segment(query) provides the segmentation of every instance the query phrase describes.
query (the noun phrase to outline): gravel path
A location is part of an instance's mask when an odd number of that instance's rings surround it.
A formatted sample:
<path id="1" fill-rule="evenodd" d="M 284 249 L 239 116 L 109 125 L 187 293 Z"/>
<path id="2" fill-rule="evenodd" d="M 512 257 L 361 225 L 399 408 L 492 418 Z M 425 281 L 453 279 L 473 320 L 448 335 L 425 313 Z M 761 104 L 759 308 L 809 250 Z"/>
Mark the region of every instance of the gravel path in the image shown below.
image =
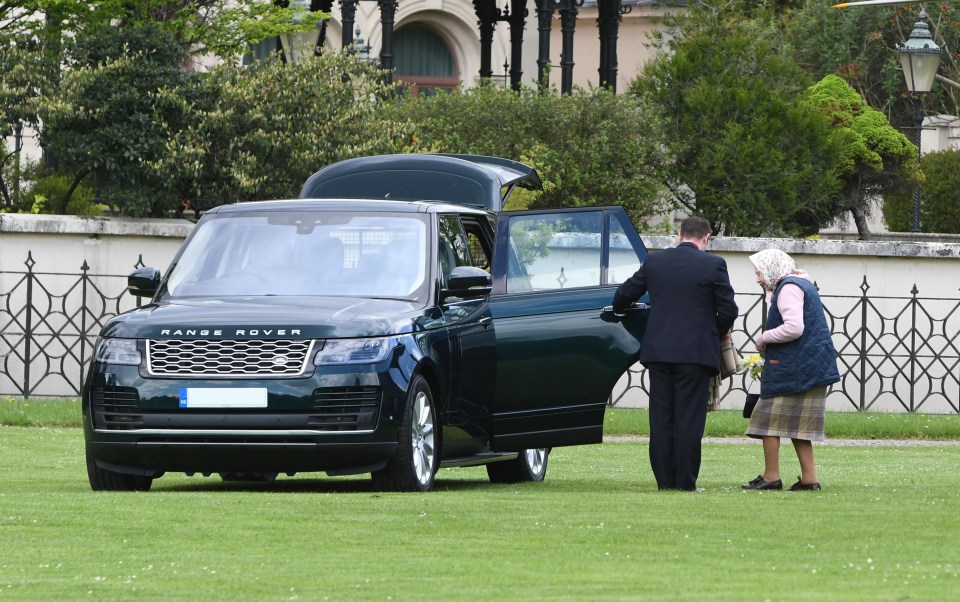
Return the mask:
<path id="1" fill-rule="evenodd" d="M 818 446 L 877 446 L 912 447 L 960 446 L 960 440 L 922 440 L 918 439 L 902 440 L 878 439 L 864 440 L 856 439 L 828 439 L 821 442 L 814 442 Z M 753 443 L 759 445 L 759 440 L 746 437 L 706 437 L 702 440 L 706 443 L 737 444 L 746 444 Z M 609 443 L 645 443 L 649 442 L 649 437 L 605 436 L 602 442 Z"/>

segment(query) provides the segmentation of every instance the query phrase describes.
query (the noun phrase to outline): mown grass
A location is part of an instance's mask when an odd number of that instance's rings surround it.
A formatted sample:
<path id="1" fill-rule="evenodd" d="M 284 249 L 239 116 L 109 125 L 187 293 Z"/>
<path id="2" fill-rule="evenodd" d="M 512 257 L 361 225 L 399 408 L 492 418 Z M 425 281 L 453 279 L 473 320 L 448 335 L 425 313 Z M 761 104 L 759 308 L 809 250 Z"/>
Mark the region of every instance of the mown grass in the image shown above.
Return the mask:
<path id="1" fill-rule="evenodd" d="M 872 412 L 829 412 L 825 421 L 826 437 L 831 438 L 850 439 L 924 439 L 937 440 L 960 439 L 960 415 L 888 413 Z M 26 400 L 5 396 L 0 401 L 0 425 L 14 426 L 79 427 L 81 423 L 80 405 L 78 399 L 42 399 Z M 644 409 L 612 408 L 606 412 L 604 430 L 606 436 L 641 436 L 649 434 L 648 414 Z M 706 435 L 712 437 L 739 437 L 743 435 L 747 423 L 738 410 L 722 410 L 708 415 Z"/>
<path id="2" fill-rule="evenodd" d="M 289 600 L 838 600 L 842 601 L 951 600 L 960 597 L 960 564 L 956 555 L 960 518 L 955 506 L 960 484 L 960 447 L 952 445 L 816 447 L 823 492 L 745 492 L 738 485 L 760 472 L 760 443 L 707 443 L 700 481 L 703 493 L 658 492 L 651 476 L 645 443 L 611 443 L 554 450 L 545 484 L 490 485 L 482 468 L 444 469 L 430 494 L 385 494 L 372 491 L 368 478 L 300 475 L 265 485 L 244 486 L 209 478 L 168 475 L 158 479 L 150 493 L 91 492 L 86 481 L 80 429 L 2 427 L 0 437 L 0 599 Z M 783 454 L 783 476 L 798 474 L 793 454 Z"/>

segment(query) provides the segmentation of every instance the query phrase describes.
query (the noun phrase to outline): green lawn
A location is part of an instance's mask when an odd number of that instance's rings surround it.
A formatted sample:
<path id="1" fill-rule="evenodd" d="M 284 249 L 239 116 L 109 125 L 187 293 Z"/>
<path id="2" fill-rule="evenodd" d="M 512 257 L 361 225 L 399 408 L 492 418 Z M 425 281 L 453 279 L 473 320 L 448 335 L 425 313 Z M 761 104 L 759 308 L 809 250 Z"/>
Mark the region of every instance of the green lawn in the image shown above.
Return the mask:
<path id="1" fill-rule="evenodd" d="M 245 487 L 211 478 L 170 475 L 157 480 L 149 493 L 90 492 L 84 473 L 82 432 L 77 428 L 0 428 L 0 600 L 98 599 L 243 600 L 946 600 L 960 599 L 959 514 L 960 446 L 817 446 L 822 493 L 744 492 L 738 486 L 761 471 L 760 444 L 706 444 L 700 482 L 705 493 L 657 492 L 643 443 L 612 443 L 554 450 L 545 484 L 491 486 L 482 468 L 443 470 L 431 494 L 373 493 L 366 478 L 330 478 L 314 475 L 281 479 L 270 485 Z M 789 447 L 782 458 L 784 479 L 799 473 Z"/>

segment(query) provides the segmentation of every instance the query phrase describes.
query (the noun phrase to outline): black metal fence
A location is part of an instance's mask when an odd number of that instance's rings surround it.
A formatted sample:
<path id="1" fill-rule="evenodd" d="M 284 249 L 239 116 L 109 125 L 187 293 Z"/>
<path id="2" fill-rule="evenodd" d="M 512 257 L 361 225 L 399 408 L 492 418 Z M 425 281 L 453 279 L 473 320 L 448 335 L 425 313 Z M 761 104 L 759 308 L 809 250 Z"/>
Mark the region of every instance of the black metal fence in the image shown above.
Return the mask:
<path id="1" fill-rule="evenodd" d="M 872 296 L 865 277 L 856 296 L 822 296 L 838 352 L 842 381 L 832 389 L 827 401 L 831 406 L 859 410 L 960 413 L 960 298 L 921 297 L 916 285 L 905 297 Z M 140 305 L 140 299 L 126 293 L 126 274 L 95 274 L 84 260 L 76 273 L 38 272 L 30 252 L 22 270 L 0 272 L 0 395 L 31 397 L 78 395 L 100 330 L 112 316 Z M 761 331 L 767 311 L 766 301 L 760 294 L 738 294 L 738 303 L 742 309 L 734 330 L 734 340 L 743 356 L 753 353 L 755 336 Z M 611 405 L 623 405 L 639 396 L 645 401 L 648 388 L 642 366 L 632 368 L 610 401 Z M 737 407 L 751 385 L 748 375 L 738 375 L 726 381 L 722 406 Z M 130 270 L 143 265 L 142 255 Z"/>
<path id="2" fill-rule="evenodd" d="M 0 375 L 0 395 L 31 397 L 67 397 L 79 395 L 85 371 L 89 364 L 96 338 L 106 321 L 117 314 L 140 305 L 140 299 L 126 294 L 126 275 L 107 275 L 93 273 L 85 260 L 75 273 L 37 272 L 32 253 L 28 252 L 24 271 L 0 271 L 0 361 L 3 369 Z M 144 266 L 141 255 L 131 269 Z"/>
<path id="3" fill-rule="evenodd" d="M 865 276 L 860 285 L 861 294 L 851 296 L 823 295 L 822 299 L 838 353 L 838 365 L 842 378 L 841 382 L 833 386 L 828 396 L 828 407 L 836 409 L 942 413 L 960 413 L 960 298 L 921 297 L 915 284 L 907 297 L 872 296 Z M 736 295 L 741 312 L 734 329 L 734 341 L 744 358 L 755 353 L 755 337 L 761 332 L 767 313 L 767 303 L 763 296 L 757 293 Z M 649 391 L 644 369 L 638 365 L 631 369 L 610 403 L 616 406 L 640 395 L 645 399 Z M 748 390 L 756 392 L 757 388 L 745 373 L 724 381 L 720 407 L 740 407 Z"/>

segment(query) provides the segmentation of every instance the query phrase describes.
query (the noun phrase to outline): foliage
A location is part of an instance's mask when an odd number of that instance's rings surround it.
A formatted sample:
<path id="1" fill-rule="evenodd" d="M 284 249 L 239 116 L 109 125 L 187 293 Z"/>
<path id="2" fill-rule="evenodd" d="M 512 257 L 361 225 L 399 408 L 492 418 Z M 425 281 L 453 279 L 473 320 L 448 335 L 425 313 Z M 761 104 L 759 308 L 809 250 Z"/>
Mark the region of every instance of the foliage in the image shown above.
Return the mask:
<path id="1" fill-rule="evenodd" d="M 412 127 L 401 118 L 387 120 L 379 115 L 383 103 L 395 94 L 394 88 L 383 83 L 380 70 L 346 53 L 328 53 L 289 65 L 273 59 L 250 67 L 223 64 L 198 80 L 197 94 L 190 102 L 180 99 L 191 118 L 185 127 L 167 129 L 165 149 L 150 164 L 176 197 L 190 200 L 196 209 L 236 201 L 296 197 L 304 181 L 314 172 L 331 163 L 355 156 L 415 151 L 418 147 L 412 137 Z"/>
<path id="2" fill-rule="evenodd" d="M 73 179 L 70 175 L 59 174 L 43 168 L 41 164 L 31 162 L 24 165 L 23 179 L 30 184 L 23 193 L 18 209 L 23 212 L 34 213 L 82 215 L 100 215 L 103 207 L 95 202 L 93 190 L 85 180 L 75 187 L 65 211 L 59 211 L 56 201 L 65 197 L 73 183 Z"/>
<path id="3" fill-rule="evenodd" d="M 78 33 L 88 29 L 98 31 L 107 26 L 140 28 L 153 25 L 170 36 L 181 46 L 195 54 L 207 53 L 231 60 L 245 52 L 249 45 L 278 35 L 314 30 L 320 21 L 329 17 L 328 13 L 307 10 L 298 2 L 275 2 L 271 0 L 24 0 L 14 3 L 0 2 L 0 33 L 22 34 L 55 44 L 65 32 Z"/>
<path id="4" fill-rule="evenodd" d="M 47 39 L 58 37 L 63 31 L 78 31 L 88 25 L 107 25 L 116 14 L 116 10 L 122 4 L 122 0 L 93 1 L 83 0 L 18 0 L 14 2 L 5 1 L 0 3 L 0 34 L 28 38 Z"/>
<path id="5" fill-rule="evenodd" d="M 33 40 L 21 38 L 0 36 L 0 72 L 3 76 L 0 80 L 0 131 L 4 139 L 26 126 L 34 127 L 38 125 L 38 103 L 41 96 L 49 87 L 50 78 L 42 48 Z M 19 149 L 4 144 L 0 149 L 0 209 L 10 210 L 16 208 L 22 199 L 16 197 L 21 186 Z"/>
<path id="6" fill-rule="evenodd" d="M 431 97 L 399 99 L 393 109 L 400 115 L 408 115 L 415 122 L 420 143 L 432 151 L 500 156 L 522 162 L 536 168 L 544 184 L 543 194 L 515 193 L 509 208 L 539 208 L 605 205 L 623 205 L 634 221 L 641 221 L 660 213 L 662 154 L 659 144 L 660 128 L 651 111 L 626 96 L 618 96 L 608 91 L 575 89 L 570 95 L 560 95 L 555 88 L 542 93 L 525 87 L 518 91 L 486 84 L 452 94 L 441 93 Z"/>
<path id="7" fill-rule="evenodd" d="M 250 44 L 281 35 L 315 29 L 320 21 L 329 17 L 328 13 L 309 11 L 296 1 L 282 3 L 260 0 L 192 0 L 187 2 L 168 0 L 138 0 L 134 2 L 124 2 L 118 18 L 126 25 L 141 26 L 155 24 L 176 39 L 178 43 L 195 54 L 210 53 L 226 59 L 234 58 L 244 53 Z"/>
<path id="8" fill-rule="evenodd" d="M 920 222 L 921 232 L 928 232 L 960 234 L 960 206 L 956 192 L 960 189 L 960 149 L 950 149 L 943 151 L 924 154 L 921 160 L 921 167 L 924 177 L 920 198 Z M 894 231 L 908 231 L 912 230 L 913 214 L 913 199 L 912 190 L 902 190 L 897 194 L 885 196 L 884 213 L 888 227 Z"/>
<path id="9" fill-rule="evenodd" d="M 668 173 L 668 185 L 678 207 L 691 214 L 704 215 L 711 223 L 715 233 L 743 236 L 810 235 L 837 216 L 834 198 L 838 182 L 834 175 L 836 159 L 840 151 L 830 134 L 828 121 L 804 100 L 809 79 L 776 45 L 777 33 L 765 19 L 747 19 L 733 2 L 715 6 L 705 1 L 671 22 L 668 31 L 657 36 L 658 56 L 646 64 L 641 75 L 631 83 L 630 92 L 658 106 L 669 126 L 670 152 L 675 156 Z"/>
<path id="10" fill-rule="evenodd" d="M 885 114 L 895 124 L 902 127 L 912 126 L 914 108 L 906 89 L 903 73 L 896 55 L 896 46 L 909 38 L 919 11 L 919 5 L 834 9 L 835 0 L 814 0 L 807 3 L 783 21 L 783 35 L 794 59 L 817 79 L 830 74 L 837 74 L 845 80 L 874 108 Z M 955 3 L 927 3 L 931 32 L 936 43 L 949 49 L 942 55 L 940 73 L 955 81 L 960 81 L 959 55 L 948 50 L 956 47 L 957 33 L 960 29 L 960 16 Z M 933 92 L 924 98 L 929 113 L 960 114 L 960 89 L 935 83 Z"/>
<path id="11" fill-rule="evenodd" d="M 861 238 L 866 239 L 870 236 L 866 218 L 875 202 L 885 195 L 911 188 L 917 177 L 915 162 L 916 148 L 904 135 L 893 128 L 882 114 L 868 106 L 862 96 L 836 75 L 828 75 L 810 89 L 810 102 L 831 120 L 833 133 L 844 151 L 838 162 L 838 176 L 842 184 L 838 197 L 838 204 L 852 213 Z"/>
<path id="12" fill-rule="evenodd" d="M 164 152 L 166 134 L 184 119 L 180 94 L 189 76 L 179 69 L 183 51 L 170 36 L 151 26 L 83 30 L 69 49 L 69 69 L 64 73 L 58 94 L 41 102 L 40 113 L 44 125 L 40 138 L 45 148 L 56 156 L 60 170 L 71 173 L 76 185 L 90 174 L 96 174 L 98 190 L 115 211 L 128 215 L 158 215 L 174 202 L 161 194 L 161 182 L 147 166 Z M 71 190 L 54 204 L 59 212 L 66 212 Z"/>

